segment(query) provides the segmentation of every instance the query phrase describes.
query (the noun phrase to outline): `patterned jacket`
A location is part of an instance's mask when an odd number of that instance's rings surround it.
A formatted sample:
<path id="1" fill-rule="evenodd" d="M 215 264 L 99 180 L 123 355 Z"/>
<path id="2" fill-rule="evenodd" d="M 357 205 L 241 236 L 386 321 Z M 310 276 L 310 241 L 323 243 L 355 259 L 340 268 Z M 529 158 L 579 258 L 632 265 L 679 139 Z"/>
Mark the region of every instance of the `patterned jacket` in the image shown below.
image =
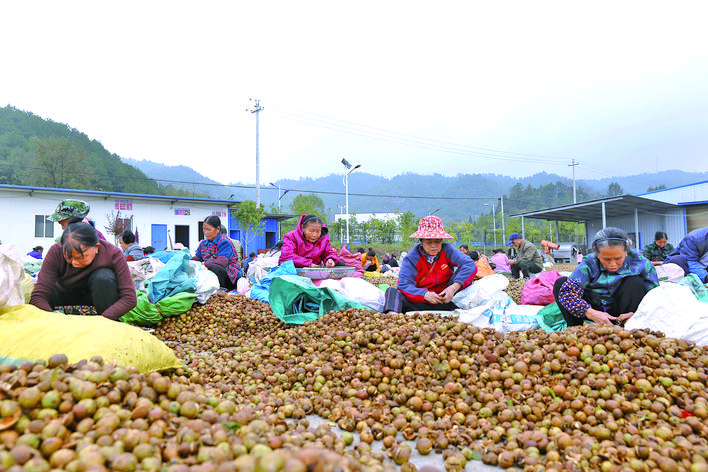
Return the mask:
<path id="1" fill-rule="evenodd" d="M 206 239 L 202 240 L 192 260 L 203 261 L 205 266 L 208 268 L 218 265 L 225 268 L 231 281 L 235 284 L 237 282 L 239 266 L 238 259 L 238 255 L 234 249 L 231 240 L 223 234 L 219 234 L 213 241 Z"/>
<path id="2" fill-rule="evenodd" d="M 332 259 L 336 264 L 339 260 L 338 253 L 331 245 L 327 227 L 323 223 L 321 236 L 316 242 L 312 243 L 306 240 L 303 235 L 301 228 L 301 223 L 306 215 L 302 215 L 299 220 L 295 230 L 288 232 L 284 237 L 279 260 L 279 264 L 289 260 L 293 260 L 295 267 L 301 268 L 304 267 L 309 267 L 313 264 L 324 264 L 328 259 Z"/>
<path id="3" fill-rule="evenodd" d="M 464 254 L 448 243 L 443 243 L 440 253 L 436 256 L 431 266 L 419 243 L 411 250 L 401 262 L 401 267 L 398 280 L 398 290 L 410 301 L 416 303 L 427 303 L 424 298 L 425 294 L 429 291 L 439 293 L 453 283 L 457 282 L 461 284 L 463 289 L 471 284 L 477 271 L 476 265 L 469 256 Z"/>
<path id="4" fill-rule="evenodd" d="M 613 295 L 623 278 L 636 275 L 641 277 L 647 290 L 651 290 L 659 285 L 658 277 L 654 266 L 635 249 L 630 247 L 627 251 L 627 255 L 623 264 L 616 272 L 611 272 L 605 269 L 595 253 L 587 255 L 568 278 L 559 291 L 558 302 L 575 316 L 582 318 L 590 307 L 606 312 L 613 304 Z"/>

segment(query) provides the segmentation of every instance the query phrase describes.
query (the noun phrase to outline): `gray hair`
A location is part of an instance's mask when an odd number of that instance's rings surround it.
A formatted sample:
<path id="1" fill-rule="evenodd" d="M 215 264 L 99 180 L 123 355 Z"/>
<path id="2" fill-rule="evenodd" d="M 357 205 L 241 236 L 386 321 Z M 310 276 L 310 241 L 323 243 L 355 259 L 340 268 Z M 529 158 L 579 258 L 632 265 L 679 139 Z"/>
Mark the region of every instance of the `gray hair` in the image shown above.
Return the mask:
<path id="1" fill-rule="evenodd" d="M 626 232 L 616 227 L 607 227 L 597 232 L 594 237 L 592 245 L 593 250 L 597 253 L 599 253 L 600 249 L 606 247 L 622 246 L 625 251 L 626 251 L 629 245 L 629 238 Z"/>

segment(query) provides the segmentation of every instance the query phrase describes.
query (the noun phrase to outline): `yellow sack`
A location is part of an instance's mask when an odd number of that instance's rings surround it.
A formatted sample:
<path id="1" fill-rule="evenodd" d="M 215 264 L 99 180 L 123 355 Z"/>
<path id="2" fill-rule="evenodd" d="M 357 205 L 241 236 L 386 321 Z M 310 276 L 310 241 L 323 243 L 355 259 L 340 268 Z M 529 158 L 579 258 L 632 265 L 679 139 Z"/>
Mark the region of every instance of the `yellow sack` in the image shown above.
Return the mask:
<path id="1" fill-rule="evenodd" d="M 134 365 L 143 373 L 184 367 L 171 349 L 156 337 L 136 327 L 97 316 L 67 315 L 43 311 L 32 305 L 16 305 L 0 309 L 0 364 L 18 365 L 27 360 L 47 359 L 54 354 L 65 354 L 71 364 L 98 355 L 108 362 L 115 360 L 117 364 L 125 366 Z"/>
<path id="2" fill-rule="evenodd" d="M 34 283 L 30 275 L 25 274 L 24 278 L 21 283 L 21 287 L 24 295 L 24 303 L 28 304 L 30 302 L 31 294 L 34 288 Z"/>

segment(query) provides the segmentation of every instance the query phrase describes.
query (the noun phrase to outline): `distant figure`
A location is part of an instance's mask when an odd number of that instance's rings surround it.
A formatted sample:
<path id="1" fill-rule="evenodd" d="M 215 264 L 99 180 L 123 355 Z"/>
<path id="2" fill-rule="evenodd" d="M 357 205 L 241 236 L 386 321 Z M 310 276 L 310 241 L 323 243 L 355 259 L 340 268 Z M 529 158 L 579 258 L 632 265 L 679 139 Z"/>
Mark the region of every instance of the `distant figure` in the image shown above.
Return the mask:
<path id="1" fill-rule="evenodd" d="M 243 264 L 243 250 L 240 240 L 231 238 L 228 235 L 227 228 L 223 225 L 221 225 L 220 230 L 221 234 L 225 236 L 230 239 L 234 247 L 234 249 L 238 255 L 239 264 Z"/>
<path id="2" fill-rule="evenodd" d="M 333 268 L 339 261 L 338 253 L 331 245 L 327 226 L 323 222 L 317 215 L 310 214 L 301 216 L 295 229 L 285 235 L 278 264 L 292 260 L 296 268 L 319 267 Z"/>
<path id="3" fill-rule="evenodd" d="M 248 271 L 249 264 L 254 261 L 256 257 L 256 253 L 254 252 L 250 252 L 249 257 L 244 260 L 243 273 L 243 275 L 246 275 Z"/>
<path id="4" fill-rule="evenodd" d="M 130 230 L 124 230 L 121 234 L 118 239 L 119 245 L 123 251 L 124 256 L 126 257 L 126 261 L 136 261 L 144 259 L 144 253 L 142 249 L 139 245 L 135 240 L 135 234 Z"/>
<path id="5" fill-rule="evenodd" d="M 42 260 L 43 258 L 43 247 L 41 246 L 37 246 L 33 248 L 33 250 L 28 253 L 28 255 L 36 259 Z"/>
<path id="6" fill-rule="evenodd" d="M 459 248 L 462 253 L 469 256 L 470 254 L 469 248 L 468 245 L 464 244 L 461 244 Z"/>
<path id="7" fill-rule="evenodd" d="M 475 275 L 474 279 L 477 280 L 489 275 L 494 275 L 495 273 L 489 262 L 488 258 L 484 255 L 480 254 L 476 251 L 469 251 L 468 255 L 475 263 L 477 267 L 477 272 Z"/>
<path id="8" fill-rule="evenodd" d="M 362 254 L 361 259 L 362 266 L 365 272 L 374 272 L 381 273 L 381 267 L 377 258 L 375 251 L 369 250 L 366 254 Z"/>
<path id="9" fill-rule="evenodd" d="M 517 257 L 509 262 L 511 269 L 512 278 L 517 279 L 522 275 L 525 278 L 529 278 L 531 273 L 538 273 L 543 271 L 543 260 L 536 246 L 532 243 L 524 239 L 517 233 L 512 233 L 506 245 L 513 246 L 517 249 Z"/>
<path id="10" fill-rule="evenodd" d="M 388 263 L 391 268 L 395 268 L 399 267 L 399 264 L 397 259 L 395 253 L 391 253 L 389 260 L 389 263 Z"/>
<path id="11" fill-rule="evenodd" d="M 510 260 L 503 249 L 495 249 L 490 261 L 495 264 L 495 272 L 511 272 L 511 268 L 509 264 Z"/>
<path id="12" fill-rule="evenodd" d="M 60 224 L 63 231 L 69 224 L 80 222 L 88 223 L 95 228 L 99 239 L 106 240 L 105 236 L 97 229 L 95 227 L 95 223 L 87 217 L 90 210 L 90 205 L 84 201 L 72 199 L 66 199 L 59 203 L 54 213 L 48 218 Z M 57 241 L 59 241 L 61 237 L 57 237 Z"/>
<path id="13" fill-rule="evenodd" d="M 654 266 L 663 265 L 665 261 L 675 248 L 672 245 L 668 243 L 668 237 L 666 233 L 661 231 L 657 231 L 653 242 L 646 245 L 643 251 L 644 257 L 651 261 Z"/>

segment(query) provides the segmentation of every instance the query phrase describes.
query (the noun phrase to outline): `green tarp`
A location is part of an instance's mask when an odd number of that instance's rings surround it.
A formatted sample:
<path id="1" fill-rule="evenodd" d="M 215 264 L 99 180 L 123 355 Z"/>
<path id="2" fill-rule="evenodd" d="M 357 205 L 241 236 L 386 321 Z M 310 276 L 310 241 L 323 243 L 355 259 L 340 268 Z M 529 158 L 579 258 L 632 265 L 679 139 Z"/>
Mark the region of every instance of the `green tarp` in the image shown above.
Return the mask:
<path id="1" fill-rule="evenodd" d="M 162 299 L 154 304 L 149 301 L 146 291 L 137 291 L 137 306 L 120 318 L 122 322 L 137 326 L 146 327 L 151 327 L 155 325 L 164 318 L 179 315 L 189 310 L 198 295 L 196 293 L 182 292 Z"/>
<path id="2" fill-rule="evenodd" d="M 360 309 L 370 309 L 347 298 L 337 292 L 327 287 L 317 288 L 310 279 L 294 275 L 274 276 L 270 284 L 269 302 L 274 313 L 279 319 L 287 323 L 296 324 L 302 324 L 308 321 L 313 320 L 331 311 L 353 308 Z"/>

